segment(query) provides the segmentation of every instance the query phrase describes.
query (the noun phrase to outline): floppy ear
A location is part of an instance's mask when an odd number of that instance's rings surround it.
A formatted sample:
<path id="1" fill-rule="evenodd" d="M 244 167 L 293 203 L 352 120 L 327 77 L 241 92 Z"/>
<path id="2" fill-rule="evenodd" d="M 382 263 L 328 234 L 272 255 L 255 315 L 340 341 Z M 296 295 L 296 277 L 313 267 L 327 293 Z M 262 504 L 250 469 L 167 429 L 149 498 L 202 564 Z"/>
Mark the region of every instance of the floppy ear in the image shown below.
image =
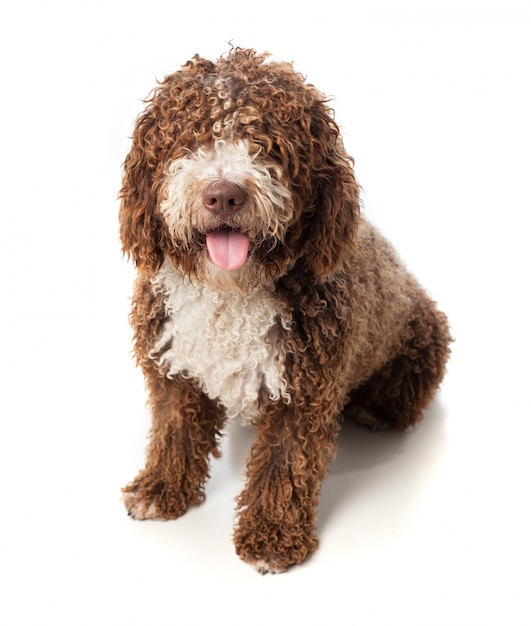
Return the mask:
<path id="1" fill-rule="evenodd" d="M 305 257 L 319 276 L 329 276 L 339 269 L 346 261 L 355 247 L 355 241 L 360 212 L 359 194 L 360 189 L 353 172 L 353 161 L 347 154 L 343 146 L 338 127 L 330 116 L 329 110 L 320 103 L 319 109 L 312 116 L 312 135 L 314 139 L 314 149 L 312 183 L 315 204 L 306 229 L 305 244 Z"/>
<path id="2" fill-rule="evenodd" d="M 156 120 L 150 106 L 137 120 L 133 135 L 131 149 L 125 160 L 122 187 L 119 195 L 121 202 L 119 215 L 121 240 L 123 252 L 129 256 L 140 270 L 155 272 L 159 269 L 164 259 L 165 226 L 157 208 L 159 190 L 154 182 L 163 179 L 158 170 L 161 166 L 161 161 L 156 151 Z"/>

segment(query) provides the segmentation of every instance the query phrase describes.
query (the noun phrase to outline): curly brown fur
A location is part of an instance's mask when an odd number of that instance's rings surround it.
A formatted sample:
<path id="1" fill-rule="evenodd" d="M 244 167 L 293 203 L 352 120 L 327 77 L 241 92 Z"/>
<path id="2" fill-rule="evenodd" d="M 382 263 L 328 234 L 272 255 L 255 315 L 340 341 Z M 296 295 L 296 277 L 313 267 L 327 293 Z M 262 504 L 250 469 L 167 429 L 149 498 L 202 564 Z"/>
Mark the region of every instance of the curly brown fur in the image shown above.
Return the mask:
<path id="1" fill-rule="evenodd" d="M 256 438 L 247 465 L 247 485 L 238 499 L 238 520 L 233 537 L 238 555 L 262 572 L 279 572 L 302 561 L 316 549 L 315 518 L 320 487 L 331 459 L 343 409 L 370 427 L 405 429 L 419 421 L 443 378 L 450 340 L 447 321 L 380 234 L 359 215 L 359 187 L 326 98 L 288 64 L 272 62 L 251 50 L 235 49 L 214 63 L 196 56 L 161 83 L 153 93 L 135 127 L 131 151 L 125 160 L 120 215 L 123 248 L 139 269 L 131 319 L 135 334 L 135 353 L 146 379 L 154 423 L 145 468 L 124 491 L 124 501 L 135 519 L 179 517 L 188 507 L 203 501 L 210 456 L 219 456 L 218 444 L 225 420 L 237 416 L 256 427 Z"/>

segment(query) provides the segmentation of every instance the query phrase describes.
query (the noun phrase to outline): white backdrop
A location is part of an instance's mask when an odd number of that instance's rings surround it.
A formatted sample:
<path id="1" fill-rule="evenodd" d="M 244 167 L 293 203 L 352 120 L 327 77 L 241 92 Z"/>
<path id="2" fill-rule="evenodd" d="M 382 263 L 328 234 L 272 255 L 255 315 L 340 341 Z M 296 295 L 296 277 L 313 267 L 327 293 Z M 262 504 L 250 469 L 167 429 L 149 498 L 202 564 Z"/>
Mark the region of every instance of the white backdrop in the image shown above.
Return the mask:
<path id="1" fill-rule="evenodd" d="M 366 0 L 314 2 L 170 1 L 28 2 L 2 8 L 0 96 L 1 214 L 0 230 L 2 393 L 0 432 L 0 566 L 2 570 L 0 622 L 10 626 L 44 623 L 63 625 L 210 624 L 345 624 L 386 625 L 398 621 L 414 625 L 529 624 L 530 529 L 529 280 L 529 235 L 531 144 L 530 8 L 527 0 Z M 371 434 L 349 426 L 340 437 L 338 457 L 323 490 L 319 519 L 321 550 L 303 566 L 280 576 L 261 577 L 237 559 L 230 540 L 235 497 L 242 486 L 243 464 L 253 433 L 232 426 L 224 443 L 224 459 L 214 462 L 205 504 L 173 523 L 132 522 L 119 503 L 120 489 L 142 465 L 149 422 L 141 377 L 133 368 L 127 319 L 133 270 L 121 257 L 117 233 L 117 190 L 133 122 L 155 80 L 176 69 L 195 53 L 215 58 L 229 48 L 229 41 L 289 60 L 335 102 L 336 115 L 364 191 L 365 214 L 384 231 L 451 320 L 456 341 L 446 382 L 422 425 L 408 435 Z"/>

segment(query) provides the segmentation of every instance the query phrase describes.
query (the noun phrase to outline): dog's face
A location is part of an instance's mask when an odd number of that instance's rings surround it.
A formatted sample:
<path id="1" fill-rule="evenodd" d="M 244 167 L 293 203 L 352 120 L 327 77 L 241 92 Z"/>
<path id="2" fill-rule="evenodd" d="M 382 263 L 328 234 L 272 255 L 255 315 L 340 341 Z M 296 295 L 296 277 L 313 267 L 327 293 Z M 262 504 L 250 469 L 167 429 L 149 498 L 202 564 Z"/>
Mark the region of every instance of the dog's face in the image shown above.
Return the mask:
<path id="1" fill-rule="evenodd" d="M 282 169 L 269 159 L 260 158 L 260 153 L 252 153 L 248 142 L 217 138 L 211 146 L 171 161 L 166 174 L 161 196 L 160 210 L 173 242 L 173 249 L 186 250 L 188 259 L 194 257 L 193 273 L 202 280 L 220 287 L 250 288 L 265 281 L 264 270 L 271 262 L 271 254 L 285 243 L 287 229 L 293 217 L 293 200 L 288 182 L 284 179 Z"/>
<path id="2" fill-rule="evenodd" d="M 214 64 L 196 56 L 179 71 L 163 80 L 135 125 L 132 148 L 125 162 L 120 218 L 123 247 L 130 254 L 141 271 L 155 273 L 166 256 L 190 276 L 220 288 L 238 287 L 246 292 L 259 284 L 272 284 L 299 262 L 313 269 L 316 276 L 325 276 L 336 270 L 352 248 L 358 213 L 358 189 L 351 165 L 324 97 L 287 64 L 266 62 L 266 57 L 238 48 Z"/>

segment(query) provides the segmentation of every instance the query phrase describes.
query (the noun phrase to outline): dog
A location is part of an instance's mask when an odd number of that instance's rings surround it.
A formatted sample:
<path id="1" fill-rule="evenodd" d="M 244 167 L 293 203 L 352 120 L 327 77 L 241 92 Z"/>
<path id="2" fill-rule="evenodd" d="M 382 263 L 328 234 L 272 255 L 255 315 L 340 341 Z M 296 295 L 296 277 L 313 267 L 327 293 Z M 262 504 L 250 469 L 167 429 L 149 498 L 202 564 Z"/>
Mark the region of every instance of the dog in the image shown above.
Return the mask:
<path id="1" fill-rule="evenodd" d="M 237 499 L 237 518 L 233 537 L 237 555 L 262 573 L 277 573 L 302 562 L 317 549 L 316 519 L 319 491 L 334 451 L 341 420 L 350 415 L 371 429 L 406 429 L 418 423 L 444 377 L 451 339 L 447 319 L 403 265 L 388 242 L 361 216 L 360 189 L 327 98 L 289 65 L 248 49 L 234 48 L 214 63 L 197 55 L 157 85 L 136 122 L 130 151 L 125 159 L 120 201 L 120 234 L 124 252 L 137 268 L 131 315 L 136 360 L 145 377 L 152 422 L 145 468 L 122 491 L 128 514 L 135 519 L 175 519 L 204 500 L 211 457 L 217 457 L 226 420 L 238 419 L 253 426 L 257 434 L 246 465 L 246 486 Z"/>

